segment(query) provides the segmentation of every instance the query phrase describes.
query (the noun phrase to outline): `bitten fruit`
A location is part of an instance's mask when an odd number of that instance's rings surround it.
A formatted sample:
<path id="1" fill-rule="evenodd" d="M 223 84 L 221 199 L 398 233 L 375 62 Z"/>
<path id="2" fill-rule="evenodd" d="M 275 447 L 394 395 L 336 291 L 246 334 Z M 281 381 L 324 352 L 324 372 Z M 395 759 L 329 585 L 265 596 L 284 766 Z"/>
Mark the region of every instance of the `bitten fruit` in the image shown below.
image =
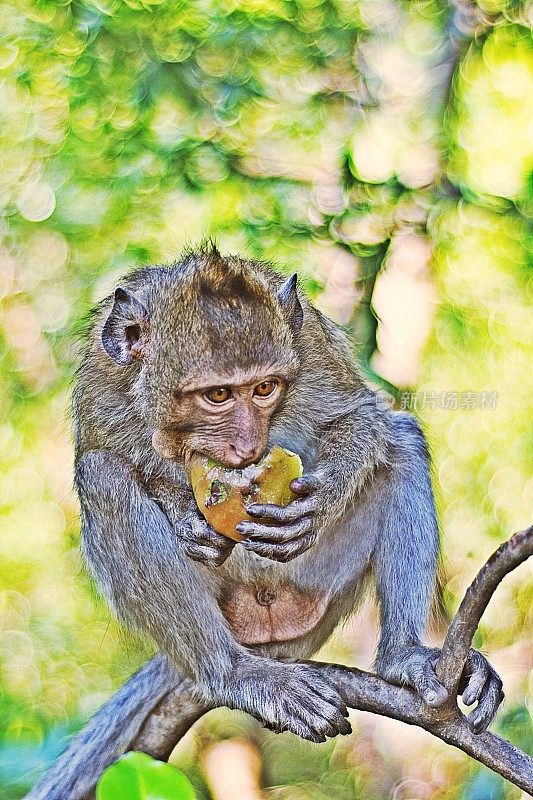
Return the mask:
<path id="1" fill-rule="evenodd" d="M 189 476 L 195 499 L 201 513 L 214 530 L 236 541 L 241 541 L 244 537 L 235 529 L 240 522 L 253 519 L 246 513 L 246 505 L 253 503 L 287 505 L 297 497 L 290 488 L 290 482 L 303 474 L 302 462 L 299 456 L 276 445 L 260 462 L 240 470 L 226 468 L 211 459 L 198 455 L 191 460 L 189 468 Z"/>

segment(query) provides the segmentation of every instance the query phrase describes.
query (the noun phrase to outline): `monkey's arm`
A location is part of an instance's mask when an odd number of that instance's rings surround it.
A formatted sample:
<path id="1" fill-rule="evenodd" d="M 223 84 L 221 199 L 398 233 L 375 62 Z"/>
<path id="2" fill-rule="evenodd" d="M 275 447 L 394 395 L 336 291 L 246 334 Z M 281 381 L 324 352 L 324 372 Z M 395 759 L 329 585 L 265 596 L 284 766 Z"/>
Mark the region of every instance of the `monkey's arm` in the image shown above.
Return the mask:
<path id="1" fill-rule="evenodd" d="M 126 460 L 108 451 L 92 451 L 82 456 L 77 463 L 76 480 L 82 511 L 82 537 L 84 552 L 92 572 L 108 600 L 122 621 L 151 636 L 185 676 L 192 678 L 201 696 L 208 701 L 247 711 L 271 728 L 288 730 L 313 741 L 324 741 L 326 737 L 349 732 L 346 707 L 332 684 L 309 666 L 277 662 L 251 653 L 236 641 L 216 602 L 212 572 L 185 556 L 183 542 L 158 504 L 139 483 L 133 468 Z M 182 507 L 184 529 L 188 524 L 188 499 Z"/>
<path id="2" fill-rule="evenodd" d="M 230 672 L 242 649 L 234 640 L 213 600 L 209 597 L 193 564 L 182 556 L 183 544 L 160 507 L 141 486 L 133 469 L 128 462 L 111 452 L 93 451 L 84 455 L 77 464 L 75 479 L 80 498 L 82 515 L 82 548 L 92 573 L 108 601 L 121 620 L 152 637 L 181 669 L 200 683 L 216 669 L 223 674 Z M 188 504 L 188 494 L 175 495 L 176 502 L 185 518 Z M 200 608 L 204 616 L 205 624 L 200 631 L 195 621 L 195 610 Z M 215 654 L 218 650 L 222 655 L 215 665 Z"/>
<path id="3" fill-rule="evenodd" d="M 381 632 L 375 667 L 386 679 L 415 687 L 429 706 L 438 706 L 447 700 L 447 690 L 438 682 L 434 669 L 439 651 L 421 645 L 433 594 L 438 554 L 438 534 L 425 439 L 415 419 L 403 414 L 395 414 L 393 420 L 395 444 L 386 493 L 374 499 L 380 532 L 373 558 L 373 566 L 380 604 Z M 493 718 L 503 697 L 501 680 L 484 656 L 471 649 L 460 688 L 465 705 L 479 704 L 469 715 L 469 724 L 474 732 L 484 731 Z"/>

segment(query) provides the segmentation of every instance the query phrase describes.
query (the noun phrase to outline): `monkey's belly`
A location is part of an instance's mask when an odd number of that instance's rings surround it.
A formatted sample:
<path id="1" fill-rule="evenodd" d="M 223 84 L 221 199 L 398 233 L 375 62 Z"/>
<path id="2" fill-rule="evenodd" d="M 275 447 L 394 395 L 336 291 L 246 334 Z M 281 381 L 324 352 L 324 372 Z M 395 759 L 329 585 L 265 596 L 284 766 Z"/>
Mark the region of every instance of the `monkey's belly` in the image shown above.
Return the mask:
<path id="1" fill-rule="evenodd" d="M 320 621 L 325 613 L 328 601 L 326 596 L 307 593 L 291 585 L 284 585 L 276 587 L 252 586 L 239 585 L 233 587 L 229 594 L 220 603 L 221 610 L 237 640 L 244 645 L 251 645 L 289 641 L 300 637 L 310 632 Z"/>

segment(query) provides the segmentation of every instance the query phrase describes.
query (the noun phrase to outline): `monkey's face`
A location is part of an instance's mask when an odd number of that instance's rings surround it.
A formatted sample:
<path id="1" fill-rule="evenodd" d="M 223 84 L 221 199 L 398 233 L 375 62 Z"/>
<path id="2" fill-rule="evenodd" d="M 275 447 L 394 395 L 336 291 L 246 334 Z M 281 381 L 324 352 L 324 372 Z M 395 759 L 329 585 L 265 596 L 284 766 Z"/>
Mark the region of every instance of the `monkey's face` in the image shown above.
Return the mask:
<path id="1" fill-rule="evenodd" d="M 174 392 L 173 424 L 155 430 L 152 441 L 157 452 L 167 458 L 179 458 L 187 462 L 193 453 L 201 453 L 231 468 L 242 468 L 259 460 L 266 450 L 271 417 L 282 400 L 288 381 L 288 375 L 279 372 L 255 370 L 247 374 L 237 371 L 232 374 L 219 374 L 203 375 L 201 380 L 192 377 L 180 390 Z"/>
<path id="2" fill-rule="evenodd" d="M 232 468 L 243 467 L 260 459 L 266 449 L 271 420 L 290 382 L 295 379 L 300 364 L 294 344 L 303 324 L 303 310 L 298 296 L 295 274 L 275 290 L 255 264 L 208 253 L 170 269 L 157 271 L 148 291 L 137 286 L 137 296 L 129 288 L 117 287 L 112 306 L 102 328 L 101 341 L 104 350 L 120 369 L 127 369 L 130 382 L 128 393 L 152 434 L 152 442 L 156 451 L 165 458 L 186 460 L 196 451 Z"/>

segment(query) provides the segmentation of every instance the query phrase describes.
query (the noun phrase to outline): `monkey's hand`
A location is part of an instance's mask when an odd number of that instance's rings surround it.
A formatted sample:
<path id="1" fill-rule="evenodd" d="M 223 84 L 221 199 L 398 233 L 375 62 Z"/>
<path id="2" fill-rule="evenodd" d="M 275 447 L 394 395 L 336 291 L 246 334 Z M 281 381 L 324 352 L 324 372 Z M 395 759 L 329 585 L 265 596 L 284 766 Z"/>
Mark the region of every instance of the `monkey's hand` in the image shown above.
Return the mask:
<path id="1" fill-rule="evenodd" d="M 192 509 L 186 516 L 183 524 L 180 529 L 180 537 L 183 542 L 184 552 L 188 557 L 209 567 L 217 567 L 222 565 L 230 555 L 236 542 L 218 533 L 210 527 L 206 520 Z"/>
<path id="2" fill-rule="evenodd" d="M 459 686 L 459 692 L 465 705 L 470 706 L 477 702 L 477 706 L 467 717 L 470 729 L 475 733 L 481 733 L 490 725 L 504 697 L 501 679 L 485 657 L 475 649 L 470 649 Z M 421 645 L 407 648 L 399 652 L 385 664 L 381 665 L 378 670 L 382 676 L 394 682 L 412 687 L 430 707 L 438 707 L 448 700 L 448 692 L 438 680 L 435 671 L 435 665 L 440 654 L 439 648 L 429 648 Z"/>
<path id="3" fill-rule="evenodd" d="M 246 521 L 237 525 L 237 529 L 245 538 L 241 545 L 248 551 L 269 559 L 281 562 L 288 562 L 308 550 L 316 541 L 319 527 L 315 523 L 315 515 L 320 506 L 320 493 L 321 481 L 317 475 L 308 474 L 292 481 L 291 490 L 300 497 L 286 506 L 280 506 L 273 504 L 252 504 L 247 507 L 247 511 L 250 516 L 259 518 L 258 521 Z"/>

